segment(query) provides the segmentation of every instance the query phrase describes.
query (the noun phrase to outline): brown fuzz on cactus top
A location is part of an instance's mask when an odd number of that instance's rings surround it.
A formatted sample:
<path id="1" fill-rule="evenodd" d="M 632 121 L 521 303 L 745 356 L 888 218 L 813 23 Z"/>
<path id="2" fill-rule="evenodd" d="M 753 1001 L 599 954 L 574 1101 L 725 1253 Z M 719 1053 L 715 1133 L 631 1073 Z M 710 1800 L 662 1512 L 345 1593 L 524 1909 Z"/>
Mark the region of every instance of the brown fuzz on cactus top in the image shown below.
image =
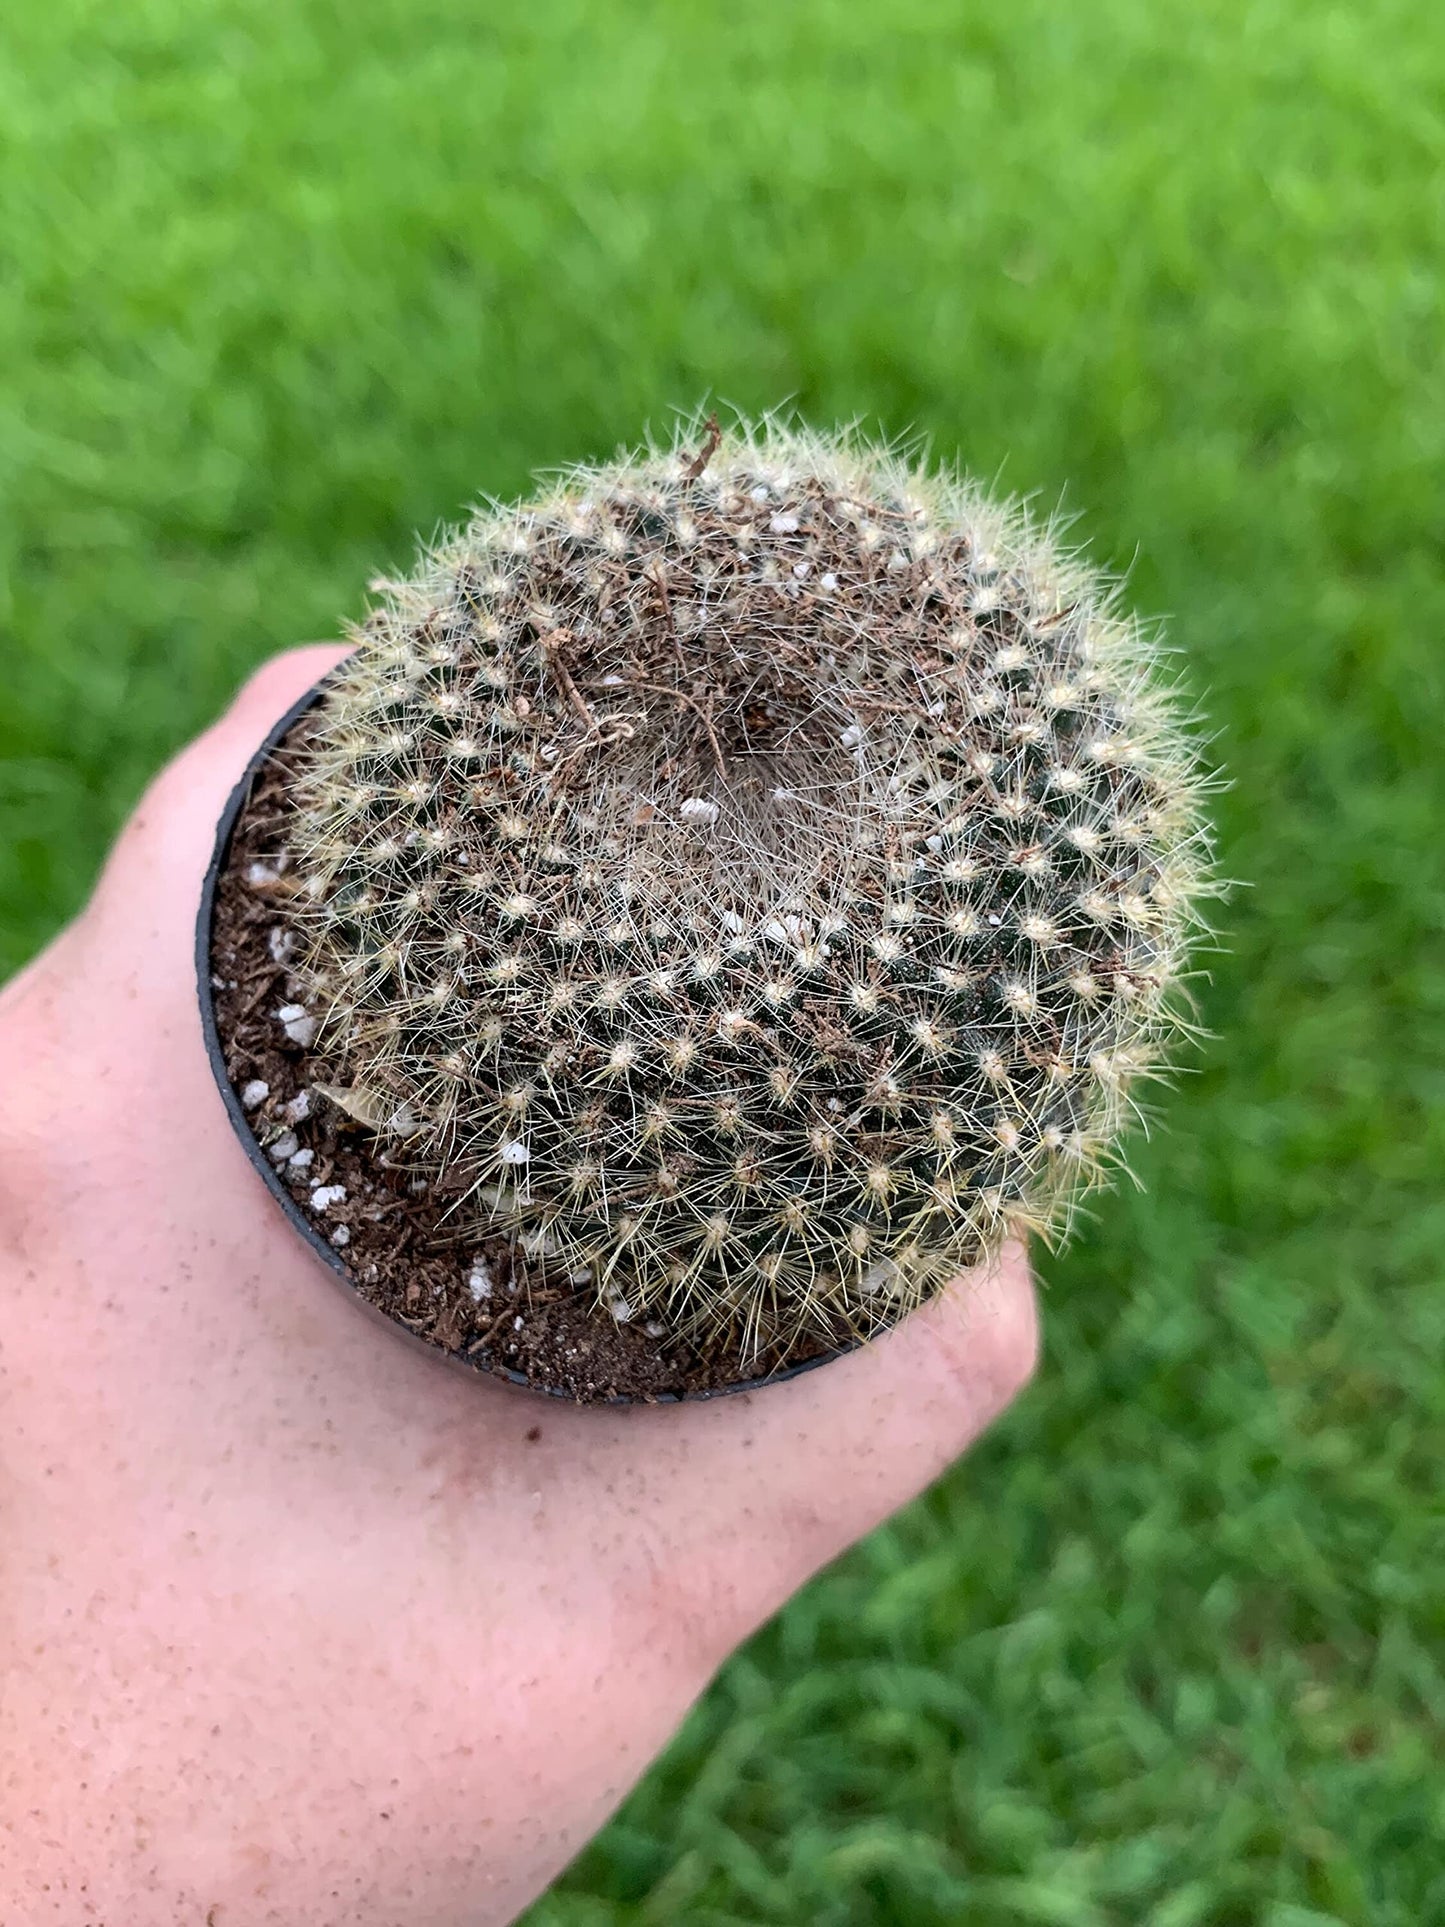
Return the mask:
<path id="1" fill-rule="evenodd" d="M 295 804 L 306 976 L 327 1048 L 348 1066 L 337 1100 L 400 1158 L 458 1194 L 457 1225 L 478 1237 L 506 1230 L 534 1265 L 596 1291 L 600 1306 L 693 1336 L 743 1330 L 746 1349 L 875 1331 L 994 1249 L 1010 1226 L 1060 1229 L 1071 1201 L 1103 1172 L 1137 1084 L 1181 1027 L 1179 986 L 1206 872 L 1199 778 L 1152 639 L 1118 609 L 1112 584 L 968 482 L 770 419 L 720 436 L 689 422 L 674 445 L 564 474 L 534 502 L 482 511 L 405 581 L 387 582 L 315 716 Z"/>

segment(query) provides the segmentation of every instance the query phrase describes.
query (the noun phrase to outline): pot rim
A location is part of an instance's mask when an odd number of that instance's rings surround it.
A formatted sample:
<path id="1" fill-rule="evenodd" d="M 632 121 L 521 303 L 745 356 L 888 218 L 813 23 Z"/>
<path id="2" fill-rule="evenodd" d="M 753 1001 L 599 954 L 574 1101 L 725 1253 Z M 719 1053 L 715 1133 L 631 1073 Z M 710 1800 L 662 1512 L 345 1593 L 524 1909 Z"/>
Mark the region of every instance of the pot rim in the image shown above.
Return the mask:
<path id="1" fill-rule="evenodd" d="M 537 1382 L 509 1366 L 447 1351 L 403 1327 L 362 1294 L 345 1260 L 303 1213 L 262 1148 L 227 1073 L 213 996 L 211 953 L 217 886 L 228 862 L 233 835 L 259 772 L 293 726 L 321 700 L 331 679 L 331 671 L 296 700 L 268 731 L 230 792 L 217 824 L 212 852 L 203 881 L 195 929 L 196 980 L 203 1036 L 208 1062 L 234 1132 L 244 1152 L 288 1220 L 353 1304 L 413 1349 L 472 1377 L 488 1377 L 521 1390 L 578 1405 L 604 1408 L 693 1403 L 757 1391 L 792 1380 L 857 1350 L 859 1339 L 773 1373 L 698 1390 L 635 1396 L 620 1393 L 598 1400 L 578 1400 L 561 1387 Z"/>

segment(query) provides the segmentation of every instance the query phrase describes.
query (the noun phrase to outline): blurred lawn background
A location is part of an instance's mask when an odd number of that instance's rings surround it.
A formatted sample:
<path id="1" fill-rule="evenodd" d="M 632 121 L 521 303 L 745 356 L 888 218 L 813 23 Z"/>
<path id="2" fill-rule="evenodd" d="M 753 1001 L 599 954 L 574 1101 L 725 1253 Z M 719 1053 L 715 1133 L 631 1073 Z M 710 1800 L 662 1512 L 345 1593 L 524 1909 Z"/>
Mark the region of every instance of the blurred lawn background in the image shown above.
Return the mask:
<path id="1" fill-rule="evenodd" d="M 811 1588 L 732 1664 L 624 1813 L 533 1917 L 533 1927 L 762 1923 L 920 1927 L 1423 1927 L 1445 1921 L 1445 1022 L 1445 689 L 1444 32 L 1424 0 L 791 1 L 535 0 L 508 10 L 457 0 L 9 0 L 0 55 L 0 969 L 18 966 L 77 905 L 142 781 L 263 655 L 359 610 L 367 578 L 480 493 L 521 491 L 536 466 L 602 453 L 704 395 L 916 430 L 1004 486 L 1084 510 L 1078 528 L 1185 650 L 1234 784 L 1219 806 L 1224 868 L 1242 879 L 1204 1013 L 1219 1035 L 1135 1158 L 1148 1192 L 1120 1194 L 1067 1259 L 1047 1262 L 1047 1357 L 1038 1385 L 963 1468 Z"/>

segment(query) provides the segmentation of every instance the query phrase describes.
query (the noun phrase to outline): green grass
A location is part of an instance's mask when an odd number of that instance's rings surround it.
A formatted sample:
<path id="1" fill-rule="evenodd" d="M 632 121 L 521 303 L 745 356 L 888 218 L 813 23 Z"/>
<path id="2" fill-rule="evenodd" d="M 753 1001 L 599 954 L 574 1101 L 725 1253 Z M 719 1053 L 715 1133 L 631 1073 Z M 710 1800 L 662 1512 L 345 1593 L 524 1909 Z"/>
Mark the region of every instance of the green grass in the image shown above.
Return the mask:
<path id="1" fill-rule="evenodd" d="M 730 1666 L 662 1764 L 535 1918 L 537 1927 L 661 1923 L 936 1927 L 1420 1927 L 1445 1921 L 1445 1201 L 1445 756 L 1444 37 L 1424 0 L 791 1 L 617 0 L 484 8 L 466 1 L 10 0 L 0 44 L 0 968 L 18 965 L 77 904 L 141 781 L 267 650 L 332 631 L 372 573 L 480 491 L 517 491 L 535 466 L 602 452 L 702 394 L 920 429 L 989 477 L 1084 509 L 1079 528 L 1186 651 L 1234 784 L 1218 808 L 1225 868 L 1244 880 L 1205 1010 L 1219 1037 L 1136 1159 L 1149 1190 L 1122 1194 L 1049 1278 L 1047 1356 L 1040 1383 L 987 1444 L 925 1501 L 822 1578 Z"/>

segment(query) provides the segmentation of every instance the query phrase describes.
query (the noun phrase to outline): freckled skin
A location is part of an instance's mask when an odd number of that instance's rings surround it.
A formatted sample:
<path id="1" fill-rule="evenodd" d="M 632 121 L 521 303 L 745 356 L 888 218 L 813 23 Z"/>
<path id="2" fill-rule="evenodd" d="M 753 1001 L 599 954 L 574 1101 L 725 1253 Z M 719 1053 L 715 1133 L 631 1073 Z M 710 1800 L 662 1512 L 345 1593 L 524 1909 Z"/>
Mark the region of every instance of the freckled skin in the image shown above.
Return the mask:
<path id="1" fill-rule="evenodd" d="M 721 1659 L 814 1571 L 923 1487 L 1006 1405 L 1032 1372 L 1037 1332 L 1026 1258 L 1017 1246 L 865 1351 L 765 1394 L 682 1411 L 553 1409 L 503 1387 L 469 1383 L 390 1341 L 341 1296 L 277 1214 L 230 1132 L 203 1055 L 191 975 L 191 921 L 216 815 L 257 739 L 337 655 L 312 648 L 278 658 L 249 683 L 228 715 L 160 777 L 122 837 L 87 912 L 0 997 L 0 1845 L 0 1920 L 70 1927 L 263 1927 L 470 1927 L 513 1919 L 595 1831 L 667 1738 Z"/>

